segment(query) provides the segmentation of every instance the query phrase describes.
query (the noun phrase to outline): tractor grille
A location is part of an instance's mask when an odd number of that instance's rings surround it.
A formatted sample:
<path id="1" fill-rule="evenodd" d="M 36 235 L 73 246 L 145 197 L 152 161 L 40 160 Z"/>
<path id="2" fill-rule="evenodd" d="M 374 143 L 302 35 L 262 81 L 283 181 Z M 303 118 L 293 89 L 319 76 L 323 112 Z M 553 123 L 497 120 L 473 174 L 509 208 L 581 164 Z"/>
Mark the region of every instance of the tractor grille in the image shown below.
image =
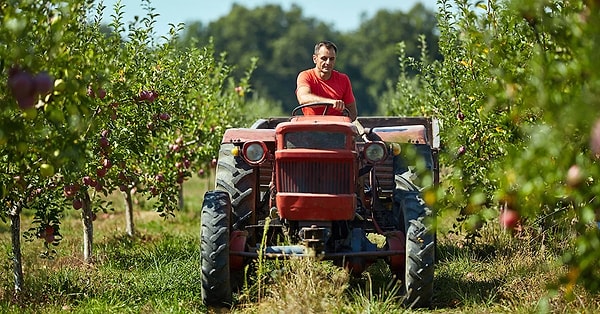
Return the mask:
<path id="1" fill-rule="evenodd" d="M 287 159 L 283 160 L 279 160 L 279 192 L 294 193 L 336 194 L 349 194 L 353 193 L 354 175 L 354 168 L 351 160 L 306 161 L 295 159 Z"/>

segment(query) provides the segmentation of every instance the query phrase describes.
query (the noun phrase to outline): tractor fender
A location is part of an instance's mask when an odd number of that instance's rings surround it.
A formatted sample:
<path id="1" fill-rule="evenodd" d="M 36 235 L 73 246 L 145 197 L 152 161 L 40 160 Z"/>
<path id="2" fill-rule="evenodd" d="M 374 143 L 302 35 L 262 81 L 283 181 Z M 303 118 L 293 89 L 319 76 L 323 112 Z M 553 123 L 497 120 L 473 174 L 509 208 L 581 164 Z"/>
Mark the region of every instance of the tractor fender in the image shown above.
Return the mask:
<path id="1" fill-rule="evenodd" d="M 421 144 L 432 144 L 427 142 L 427 131 L 424 125 L 406 125 L 404 126 L 376 127 L 371 129 L 370 130 L 369 134 L 371 138 L 374 136 L 380 140 L 389 143 L 398 143 Z"/>

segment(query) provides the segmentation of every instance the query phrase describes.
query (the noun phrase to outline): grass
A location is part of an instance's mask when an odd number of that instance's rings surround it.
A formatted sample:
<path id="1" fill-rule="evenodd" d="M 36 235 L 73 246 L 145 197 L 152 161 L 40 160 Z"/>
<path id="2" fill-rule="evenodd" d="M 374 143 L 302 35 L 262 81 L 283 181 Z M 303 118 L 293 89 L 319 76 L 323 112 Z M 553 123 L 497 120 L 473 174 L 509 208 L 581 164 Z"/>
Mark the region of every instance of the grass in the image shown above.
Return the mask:
<path id="1" fill-rule="evenodd" d="M 156 213 L 139 207 L 135 213 L 137 237 L 131 238 L 125 235 L 125 217 L 121 210 L 100 215 L 95 223 L 95 262 L 90 266 L 82 262 L 81 223 L 75 211 L 68 210 L 61 229 L 65 236 L 52 260 L 39 258 L 39 254 L 43 249 L 41 241 L 23 242 L 25 290 L 19 300 L 13 297 L 12 262 L 7 258 L 0 259 L 0 313 L 206 313 L 298 313 L 394 313 L 417 312 L 446 313 L 592 313 L 600 311 L 600 297 L 575 288 L 573 300 L 565 298 L 564 288 L 549 293 L 548 286 L 567 270 L 557 262 L 562 251 L 569 248 L 567 241 L 557 234 L 543 238 L 533 232 L 520 234 L 517 238 L 501 231 L 495 224 L 488 224 L 482 231 L 482 238 L 473 244 L 465 245 L 461 238 L 442 230 L 438 235 L 438 263 L 436 267 L 434 302 L 431 310 L 411 310 L 402 307 L 400 289 L 391 283 L 389 270 L 383 261 L 375 263 L 357 278 L 328 262 L 320 262 L 307 259 L 295 259 L 284 261 L 263 261 L 259 270 L 257 262 L 248 267 L 249 278 L 235 295 L 236 303 L 232 309 L 206 309 L 200 301 L 199 222 L 202 193 L 206 188 L 207 180 L 195 178 L 184 184 L 185 208 L 166 221 Z M 7 225 L 0 225 L 0 246 L 5 257 L 10 253 L 10 237 Z M 23 230 L 27 229 L 30 217 L 23 216 Z M 114 201 L 118 209 L 119 195 L 114 195 Z M 143 201 L 136 206 L 148 206 Z"/>

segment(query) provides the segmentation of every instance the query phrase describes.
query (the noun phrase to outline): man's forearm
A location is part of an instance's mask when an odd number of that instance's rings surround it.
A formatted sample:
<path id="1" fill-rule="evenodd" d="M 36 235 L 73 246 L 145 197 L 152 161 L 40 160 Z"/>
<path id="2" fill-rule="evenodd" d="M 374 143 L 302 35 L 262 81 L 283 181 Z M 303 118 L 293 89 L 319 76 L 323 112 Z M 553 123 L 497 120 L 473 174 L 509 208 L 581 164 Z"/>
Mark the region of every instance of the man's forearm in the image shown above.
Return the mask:
<path id="1" fill-rule="evenodd" d="M 303 105 L 304 104 L 319 102 L 331 103 L 335 100 L 324 97 L 319 96 L 309 93 L 308 94 L 304 94 L 299 96 L 298 98 L 299 104 Z"/>

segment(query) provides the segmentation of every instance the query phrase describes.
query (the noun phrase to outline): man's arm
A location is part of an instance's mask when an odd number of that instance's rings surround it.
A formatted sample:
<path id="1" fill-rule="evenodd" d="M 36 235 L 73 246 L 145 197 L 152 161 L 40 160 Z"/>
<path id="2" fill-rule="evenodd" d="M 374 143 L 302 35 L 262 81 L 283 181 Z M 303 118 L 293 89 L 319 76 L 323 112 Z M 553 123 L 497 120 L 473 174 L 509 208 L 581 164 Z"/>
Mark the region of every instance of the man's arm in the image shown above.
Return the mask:
<path id="1" fill-rule="evenodd" d="M 345 105 L 349 112 L 349 115 L 352 121 L 355 121 L 357 117 L 357 111 L 356 102 L 353 102 Z"/>
<path id="2" fill-rule="evenodd" d="M 319 102 L 330 103 L 335 110 L 341 111 L 346 107 L 349 111 L 351 120 L 356 120 L 357 115 L 356 103 L 354 102 L 346 105 L 342 100 L 331 99 L 313 94 L 308 86 L 299 86 L 296 93 L 299 104 L 303 105 L 303 104 Z"/>

